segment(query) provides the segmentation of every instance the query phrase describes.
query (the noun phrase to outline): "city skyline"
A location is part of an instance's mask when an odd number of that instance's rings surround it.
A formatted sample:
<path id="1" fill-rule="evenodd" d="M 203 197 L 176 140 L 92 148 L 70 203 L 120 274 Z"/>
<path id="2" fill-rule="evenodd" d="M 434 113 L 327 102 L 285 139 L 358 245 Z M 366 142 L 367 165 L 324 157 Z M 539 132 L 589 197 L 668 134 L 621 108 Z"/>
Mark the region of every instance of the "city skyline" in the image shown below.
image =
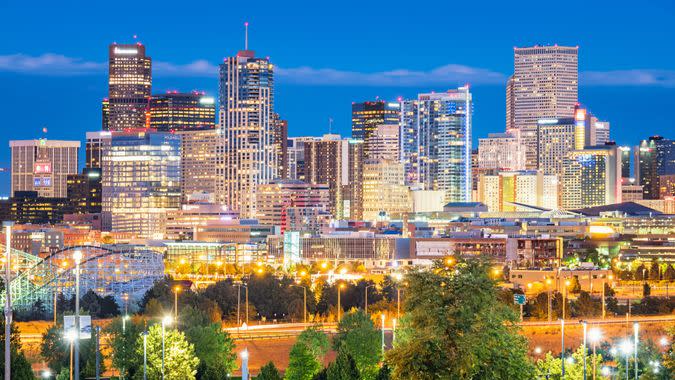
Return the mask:
<path id="1" fill-rule="evenodd" d="M 98 129 L 101 121 L 100 102 L 106 95 L 107 47 L 111 42 L 144 42 L 153 61 L 153 92 L 204 90 L 213 97 L 217 95 L 217 65 L 223 57 L 234 55 L 244 44 L 243 21 L 250 21 L 249 45 L 261 57 L 269 56 L 278 67 L 276 111 L 289 122 L 289 136 L 318 135 L 331 131 L 349 137 L 351 103 L 376 99 L 414 98 L 419 93 L 448 90 L 470 82 L 476 109 L 474 116 L 473 147 L 477 147 L 477 139 L 504 129 L 506 79 L 513 71 L 512 48 L 542 44 L 579 46 L 580 101 L 602 119 L 612 122 L 612 136 L 621 145 L 633 145 L 653 134 L 665 134 L 672 126 L 667 113 L 674 94 L 675 73 L 667 52 L 659 47 L 674 36 L 664 22 L 675 10 L 672 5 L 664 2 L 630 10 L 606 9 L 600 5 L 569 7 L 565 10 L 555 9 L 557 19 L 568 17 L 571 28 L 552 31 L 540 27 L 547 22 L 535 14 L 555 11 L 548 5 L 513 10 L 497 5 L 486 11 L 467 5 L 454 6 L 456 10 L 482 16 L 453 21 L 457 27 L 467 24 L 477 33 L 468 33 L 464 39 L 445 40 L 442 24 L 436 15 L 428 15 L 424 22 L 398 14 L 393 6 L 380 12 L 389 22 L 371 20 L 365 25 L 345 7 L 328 16 L 315 9 L 297 16 L 273 5 L 252 15 L 245 9 L 232 10 L 215 26 L 208 23 L 214 16 L 201 13 L 200 28 L 188 28 L 196 23 L 153 13 L 143 24 L 121 25 L 112 21 L 103 21 L 91 29 L 82 16 L 96 11 L 96 6 L 89 10 L 51 9 L 48 5 L 32 12 L 28 21 L 20 25 L 13 22 L 26 17 L 12 17 L 0 28 L 8 38 L 0 50 L 0 79 L 7 90 L 0 97 L 2 103 L 18 112 L 6 120 L 8 124 L 23 124 L 0 143 L 7 147 L 6 140 L 36 138 L 45 127 L 49 139 L 80 139 L 84 132 Z M 393 30 L 392 37 L 376 38 L 379 34 L 386 35 L 388 25 L 396 22 L 409 28 L 424 27 L 426 38 L 419 41 L 403 30 Z M 633 17 L 642 27 L 627 30 L 614 26 L 609 20 Z M 60 26 L 47 35 L 39 32 L 41 25 L 49 26 L 53 14 L 60 16 Z M 531 19 L 523 25 L 511 25 L 508 20 L 520 11 Z M 394 47 L 414 42 L 416 54 L 404 54 Z M 7 167 L 10 153 L 6 149 L 0 156 L 0 166 Z M 187 25 L 183 33 L 167 30 L 166 25 Z M 8 15 L 20 15 L 21 11 L 4 4 Z M 305 99 L 323 99 L 312 107 L 305 107 Z M 342 21 L 353 26 L 349 28 L 336 28 Z M 586 17 L 576 17 L 580 8 L 584 9 Z M 643 13 L 649 15 L 650 23 L 640 19 Z M 30 112 L 38 103 L 42 112 Z M 197 10 L 187 10 L 186 16 L 193 15 Z M 90 28 L 94 33 L 80 33 Z M 630 47 L 631 54 L 621 54 Z"/>

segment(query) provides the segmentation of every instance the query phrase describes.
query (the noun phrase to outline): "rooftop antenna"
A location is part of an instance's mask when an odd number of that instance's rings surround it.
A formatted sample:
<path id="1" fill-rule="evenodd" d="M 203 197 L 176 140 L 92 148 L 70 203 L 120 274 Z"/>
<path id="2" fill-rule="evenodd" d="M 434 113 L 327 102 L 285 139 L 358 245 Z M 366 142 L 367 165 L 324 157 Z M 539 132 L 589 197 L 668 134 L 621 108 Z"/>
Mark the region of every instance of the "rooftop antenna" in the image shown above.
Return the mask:
<path id="1" fill-rule="evenodd" d="M 245 50 L 248 50 L 248 27 L 249 23 L 247 22 L 244 23 L 245 27 Z"/>

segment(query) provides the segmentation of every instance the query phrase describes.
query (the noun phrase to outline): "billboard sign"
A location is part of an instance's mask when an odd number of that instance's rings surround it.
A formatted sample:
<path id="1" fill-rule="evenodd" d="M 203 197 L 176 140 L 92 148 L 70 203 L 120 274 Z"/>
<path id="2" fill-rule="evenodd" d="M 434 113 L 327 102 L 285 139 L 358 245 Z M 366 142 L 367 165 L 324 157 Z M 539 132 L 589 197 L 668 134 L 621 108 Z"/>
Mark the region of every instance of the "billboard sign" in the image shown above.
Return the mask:
<path id="1" fill-rule="evenodd" d="M 92 329 L 91 316 L 87 315 L 80 315 L 80 339 L 90 339 L 91 337 Z M 68 316 L 64 316 L 64 333 L 71 331 L 75 331 L 75 316 L 72 315 Z"/>

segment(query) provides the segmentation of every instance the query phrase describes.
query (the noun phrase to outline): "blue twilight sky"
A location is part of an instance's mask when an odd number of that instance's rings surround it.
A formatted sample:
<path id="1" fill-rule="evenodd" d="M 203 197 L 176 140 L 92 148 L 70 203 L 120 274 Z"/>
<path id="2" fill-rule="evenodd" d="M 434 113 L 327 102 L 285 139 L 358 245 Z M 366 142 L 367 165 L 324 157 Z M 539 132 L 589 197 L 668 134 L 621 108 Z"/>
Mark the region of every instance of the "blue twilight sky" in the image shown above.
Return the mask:
<path id="1" fill-rule="evenodd" d="M 106 96 L 107 44 L 131 42 L 136 34 L 153 60 L 153 92 L 203 90 L 215 95 L 217 90 L 217 64 L 244 46 L 243 22 L 250 21 L 250 47 L 261 56 L 269 56 L 277 66 L 276 109 L 289 123 L 289 136 L 328 133 L 328 118 L 334 119 L 333 131 L 349 135 L 351 102 L 379 98 L 415 97 L 418 92 L 441 91 L 470 82 L 474 96 L 474 139 L 505 128 L 504 82 L 513 69 L 512 47 L 540 44 L 580 45 L 580 100 L 597 116 L 612 123 L 612 136 L 621 144 L 632 144 L 651 134 L 674 135 L 675 81 L 675 3 L 671 0 L 617 1 L 427 1 L 423 2 L 399 1 L 217 1 L 35 1 L 1 0 L 0 5 L 0 113 L 0 167 L 9 165 L 8 140 L 40 137 L 45 126 L 48 139 L 83 139 L 85 131 L 100 129 L 100 100 Z M 7 180 L 1 180 L 0 193 L 8 192 Z"/>

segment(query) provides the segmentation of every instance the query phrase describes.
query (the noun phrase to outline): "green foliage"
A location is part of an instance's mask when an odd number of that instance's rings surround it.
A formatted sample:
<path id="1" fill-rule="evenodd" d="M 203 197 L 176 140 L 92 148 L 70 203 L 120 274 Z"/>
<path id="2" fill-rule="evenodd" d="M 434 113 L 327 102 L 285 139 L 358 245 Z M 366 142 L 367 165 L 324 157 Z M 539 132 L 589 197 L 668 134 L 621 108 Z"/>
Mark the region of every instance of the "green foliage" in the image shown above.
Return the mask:
<path id="1" fill-rule="evenodd" d="M 560 379 L 562 371 L 561 358 L 558 356 L 553 356 L 549 351 L 543 359 L 537 361 L 536 366 L 537 378 L 544 378 L 548 375 L 552 379 Z M 566 357 L 565 368 L 565 380 L 583 380 L 583 360 L 584 356 L 583 347 L 579 347 L 570 357 Z M 594 357 L 590 352 L 590 346 L 586 356 L 586 362 L 587 378 L 593 378 L 593 362 L 595 359 L 596 365 L 596 377 L 600 378 L 600 371 L 602 367 L 602 356 L 598 354 Z"/>
<path id="2" fill-rule="evenodd" d="M 638 346 L 638 375 L 639 379 L 647 380 L 666 379 L 672 379 L 675 372 L 668 366 L 668 353 L 661 355 L 659 348 L 650 340 L 645 341 L 641 341 Z M 620 355 L 615 358 L 617 366 L 617 372 L 623 374 L 626 370 L 626 363 L 625 356 Z M 634 357 L 632 354 L 628 359 L 628 372 L 632 379 L 635 369 L 635 364 Z M 653 363 L 660 363 L 663 361 L 664 363 L 657 366 Z"/>
<path id="3" fill-rule="evenodd" d="M 446 269 L 440 262 L 433 271 L 415 271 L 407 275 L 408 289 L 404 304 L 407 318 L 401 320 L 401 327 L 408 332 L 397 336 L 398 343 L 386 354 L 386 361 L 392 370 L 392 379 L 436 379 L 440 378 L 461 379 L 533 379 L 534 367 L 527 357 L 527 342 L 519 333 L 515 323 L 518 319 L 513 310 L 498 301 L 496 282 L 489 276 L 490 263 L 481 258 L 457 263 L 454 267 Z"/>
<path id="4" fill-rule="evenodd" d="M 349 313 L 344 316 L 338 324 L 337 333 L 333 339 L 333 346 L 334 350 L 341 352 L 351 357 L 355 362 L 360 374 L 363 379 L 374 379 L 378 372 L 378 364 L 381 359 L 381 342 L 380 333 L 375 327 L 371 319 L 362 311 L 358 310 Z"/>
<path id="5" fill-rule="evenodd" d="M 138 338 L 143 333 L 144 327 L 140 320 L 136 319 L 128 319 L 123 323 L 122 318 L 115 318 L 107 328 L 108 343 L 112 351 L 111 359 L 113 367 L 127 378 L 132 378 L 140 370 L 142 374 L 142 357 L 137 355 L 135 346 Z"/>
<path id="6" fill-rule="evenodd" d="M 311 326 L 300 333 L 296 341 L 296 345 L 304 345 L 318 362 L 322 362 L 329 348 L 329 340 L 326 334 L 322 331 L 321 331 L 319 326 Z"/>
<path id="7" fill-rule="evenodd" d="M 188 341 L 195 347 L 195 353 L 200 362 L 197 371 L 197 377 L 202 380 L 212 380 L 221 379 L 224 374 L 229 374 L 233 372 L 236 366 L 236 358 L 234 342 L 227 332 L 223 331 L 219 323 L 212 323 L 206 314 L 192 307 L 188 307 L 184 308 L 179 319 Z"/>
<path id="8" fill-rule="evenodd" d="M 385 363 L 379 370 L 375 380 L 390 380 L 391 378 L 391 371 L 388 365 Z"/>
<path id="9" fill-rule="evenodd" d="M 575 317 L 593 317 L 600 316 L 602 312 L 602 300 L 599 298 L 595 298 L 591 297 L 590 293 L 584 291 L 580 291 L 579 295 L 575 301 L 571 302 L 571 315 Z"/>
<path id="10" fill-rule="evenodd" d="M 197 368 L 199 364 L 199 360 L 195 354 L 194 346 L 188 342 L 183 333 L 173 329 L 165 329 L 165 380 L 187 380 L 196 379 Z M 154 379 L 161 378 L 162 349 L 162 327 L 158 323 L 149 328 L 147 340 L 148 379 Z M 138 338 L 136 345 L 136 353 L 139 357 L 143 358 L 143 336 Z M 140 375 L 142 379 L 142 369 Z M 137 373 L 136 378 L 140 378 Z"/>
<path id="11" fill-rule="evenodd" d="M 663 280 L 671 281 L 675 279 L 675 269 L 672 265 L 668 264 L 666 264 L 666 267 L 664 271 L 663 272 Z"/>
<path id="12" fill-rule="evenodd" d="M 276 367 L 273 362 L 270 361 L 261 368 L 259 374 L 255 378 L 255 380 L 282 380 L 282 376 Z"/>
<path id="13" fill-rule="evenodd" d="M 286 370 L 284 378 L 286 380 L 309 380 L 313 379 L 314 375 L 320 372 L 322 365 L 306 345 L 305 343 L 300 342 L 296 342 L 291 349 L 289 357 L 289 364 Z"/>
<path id="14" fill-rule="evenodd" d="M 10 324 L 10 341 L 11 379 L 30 380 L 35 378 L 32 371 L 30 363 L 27 360 L 22 350 L 19 333 L 15 323 Z M 5 320 L 4 313 L 2 313 L 0 323 L 0 357 L 3 357 L 0 368 L 0 376 L 4 375 L 5 366 L 4 357 L 5 351 L 4 347 L 5 333 Z M 1 280 L 0 280 L 0 293 L 5 289 Z"/>
<path id="15" fill-rule="evenodd" d="M 116 316 L 120 314 L 119 307 L 112 296 L 101 297 L 92 290 L 90 290 L 82 296 L 80 304 L 81 309 L 86 311 L 94 317 L 99 318 L 108 318 Z"/>
<path id="16" fill-rule="evenodd" d="M 64 338 L 62 325 L 57 324 L 46 331 L 43 336 L 40 348 L 40 353 L 42 357 L 47 363 L 50 369 L 55 373 L 60 373 L 62 369 L 69 367 L 70 353 L 70 343 Z M 81 339 L 80 344 L 80 378 L 95 377 L 96 345 L 96 337 L 97 333 L 94 328 L 90 339 Z M 101 355 L 101 372 L 105 371 L 103 364 L 103 358 Z"/>
<path id="17" fill-rule="evenodd" d="M 328 380 L 358 380 L 363 378 L 361 377 L 355 361 L 351 355 L 344 350 L 339 350 L 335 361 L 329 365 L 326 371 L 327 377 Z"/>

